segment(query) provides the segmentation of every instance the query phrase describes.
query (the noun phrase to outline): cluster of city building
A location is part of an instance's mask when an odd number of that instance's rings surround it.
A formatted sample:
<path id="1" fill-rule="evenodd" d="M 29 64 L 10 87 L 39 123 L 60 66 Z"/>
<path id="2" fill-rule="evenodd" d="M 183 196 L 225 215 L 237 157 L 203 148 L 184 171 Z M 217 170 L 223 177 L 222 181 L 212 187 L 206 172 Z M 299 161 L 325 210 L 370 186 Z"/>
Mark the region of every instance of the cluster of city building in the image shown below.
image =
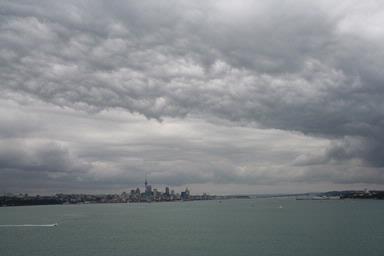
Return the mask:
<path id="1" fill-rule="evenodd" d="M 5 194 L 0 197 L 0 206 L 36 205 L 68 204 L 93 203 L 120 203 L 143 202 L 152 202 L 175 201 L 211 200 L 221 198 L 223 197 L 212 196 L 205 193 L 201 195 L 191 195 L 189 189 L 187 188 L 180 193 L 176 193 L 167 186 L 164 191 L 160 191 L 157 189 L 152 189 L 152 186 L 148 184 L 147 180 L 145 178 L 144 191 L 142 191 L 138 188 L 132 190 L 128 193 L 124 192 L 120 194 L 100 194 L 96 195 L 86 194 L 58 194 L 51 196 L 31 196 L 27 194 Z"/>
<path id="2" fill-rule="evenodd" d="M 121 200 L 124 202 L 149 202 L 156 201 L 154 202 L 167 201 L 173 201 L 184 200 L 182 201 L 191 200 L 208 200 L 215 198 L 206 194 L 200 195 L 191 195 L 189 189 L 187 188 L 182 193 L 176 193 L 168 187 L 165 188 L 165 191 L 162 192 L 157 189 L 152 189 L 152 186 L 148 184 L 147 179 L 145 179 L 144 188 L 143 192 L 138 188 L 131 190 L 129 194 L 124 191 L 121 195 Z"/>

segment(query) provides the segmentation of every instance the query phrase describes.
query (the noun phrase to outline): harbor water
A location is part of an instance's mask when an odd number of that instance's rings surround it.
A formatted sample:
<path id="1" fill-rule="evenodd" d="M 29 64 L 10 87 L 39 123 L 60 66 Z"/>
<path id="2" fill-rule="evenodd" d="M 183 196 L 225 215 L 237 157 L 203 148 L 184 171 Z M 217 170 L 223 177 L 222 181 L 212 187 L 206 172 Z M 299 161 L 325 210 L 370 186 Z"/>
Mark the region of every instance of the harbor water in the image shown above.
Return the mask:
<path id="1" fill-rule="evenodd" d="M 314 256 L 318 255 L 347 256 L 359 255 L 384 256 L 384 202 L 376 200 L 299 200 L 274 198 L 276 199 L 242 199 L 234 200 L 155 203 L 72 205 L 9 207 L 0 208 L 0 256 L 54 256 L 71 255 L 92 256 L 105 255 L 163 256 L 213 255 L 222 256 L 257 255 Z"/>

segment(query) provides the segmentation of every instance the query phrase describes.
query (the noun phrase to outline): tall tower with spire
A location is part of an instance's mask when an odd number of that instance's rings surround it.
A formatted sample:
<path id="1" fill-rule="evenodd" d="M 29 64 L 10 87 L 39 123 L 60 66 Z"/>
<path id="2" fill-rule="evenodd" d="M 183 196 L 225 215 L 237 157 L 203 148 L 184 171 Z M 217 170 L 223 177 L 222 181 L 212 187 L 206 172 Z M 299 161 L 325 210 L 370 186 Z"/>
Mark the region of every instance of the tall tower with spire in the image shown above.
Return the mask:
<path id="1" fill-rule="evenodd" d="M 145 192 L 147 195 L 151 195 L 152 193 L 152 189 L 151 185 L 148 184 L 147 177 L 147 173 L 145 176 L 145 184 L 144 182 L 145 188 Z"/>

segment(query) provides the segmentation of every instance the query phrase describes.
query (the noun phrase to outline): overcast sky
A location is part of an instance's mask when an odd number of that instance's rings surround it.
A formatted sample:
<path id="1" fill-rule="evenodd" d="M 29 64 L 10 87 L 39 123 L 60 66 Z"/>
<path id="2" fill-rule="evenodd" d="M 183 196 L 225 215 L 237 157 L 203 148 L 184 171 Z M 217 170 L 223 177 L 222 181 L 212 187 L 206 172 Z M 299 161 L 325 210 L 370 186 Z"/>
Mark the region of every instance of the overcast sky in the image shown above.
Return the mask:
<path id="1" fill-rule="evenodd" d="M 193 193 L 268 193 L 322 191 L 337 189 L 384 189 L 384 2 L 371 0 L 309 1 L 300 0 L 180 1 L 42 1 L 0 1 L 0 192 L 22 192 L 46 194 L 61 192 L 121 192 L 143 185 L 145 174 L 152 185 L 162 189 L 166 186 L 179 190 L 189 187 Z"/>

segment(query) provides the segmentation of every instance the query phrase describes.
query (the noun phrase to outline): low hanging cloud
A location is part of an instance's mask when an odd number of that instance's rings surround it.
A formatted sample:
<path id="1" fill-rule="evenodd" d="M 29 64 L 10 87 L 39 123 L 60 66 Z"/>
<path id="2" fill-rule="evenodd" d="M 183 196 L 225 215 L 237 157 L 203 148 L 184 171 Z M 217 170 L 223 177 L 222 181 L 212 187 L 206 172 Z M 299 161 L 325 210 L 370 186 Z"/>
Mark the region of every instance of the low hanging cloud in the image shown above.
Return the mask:
<path id="1" fill-rule="evenodd" d="M 38 141 L 25 143 L 25 141 L 11 140 L 6 140 L 1 142 L 0 147 L 0 170 L 10 170 L 14 169 L 19 170 L 37 172 L 55 172 L 60 173 L 85 171 L 90 168 L 89 164 L 83 162 L 70 154 L 68 150 L 63 146 L 54 142 L 42 142 Z"/>
<path id="2" fill-rule="evenodd" d="M 26 99 L 38 100 L 61 107 L 93 113 L 117 109 L 142 115 L 149 119 L 186 118 L 195 117 L 209 121 L 220 119 L 232 125 L 241 125 L 301 132 L 307 135 L 334 140 L 323 152 L 301 154 L 292 162 L 292 166 L 311 166 L 353 161 L 356 165 L 377 168 L 384 168 L 384 102 L 384 77 L 381 68 L 384 64 L 384 31 L 382 27 L 384 4 L 374 1 L 316 1 L 252 1 L 245 0 L 234 3 L 219 1 L 147 1 L 143 2 L 119 1 L 108 4 L 102 1 L 67 1 L 59 3 L 49 1 L 7 2 L 0 3 L 0 73 L 2 97 L 27 105 Z"/>

